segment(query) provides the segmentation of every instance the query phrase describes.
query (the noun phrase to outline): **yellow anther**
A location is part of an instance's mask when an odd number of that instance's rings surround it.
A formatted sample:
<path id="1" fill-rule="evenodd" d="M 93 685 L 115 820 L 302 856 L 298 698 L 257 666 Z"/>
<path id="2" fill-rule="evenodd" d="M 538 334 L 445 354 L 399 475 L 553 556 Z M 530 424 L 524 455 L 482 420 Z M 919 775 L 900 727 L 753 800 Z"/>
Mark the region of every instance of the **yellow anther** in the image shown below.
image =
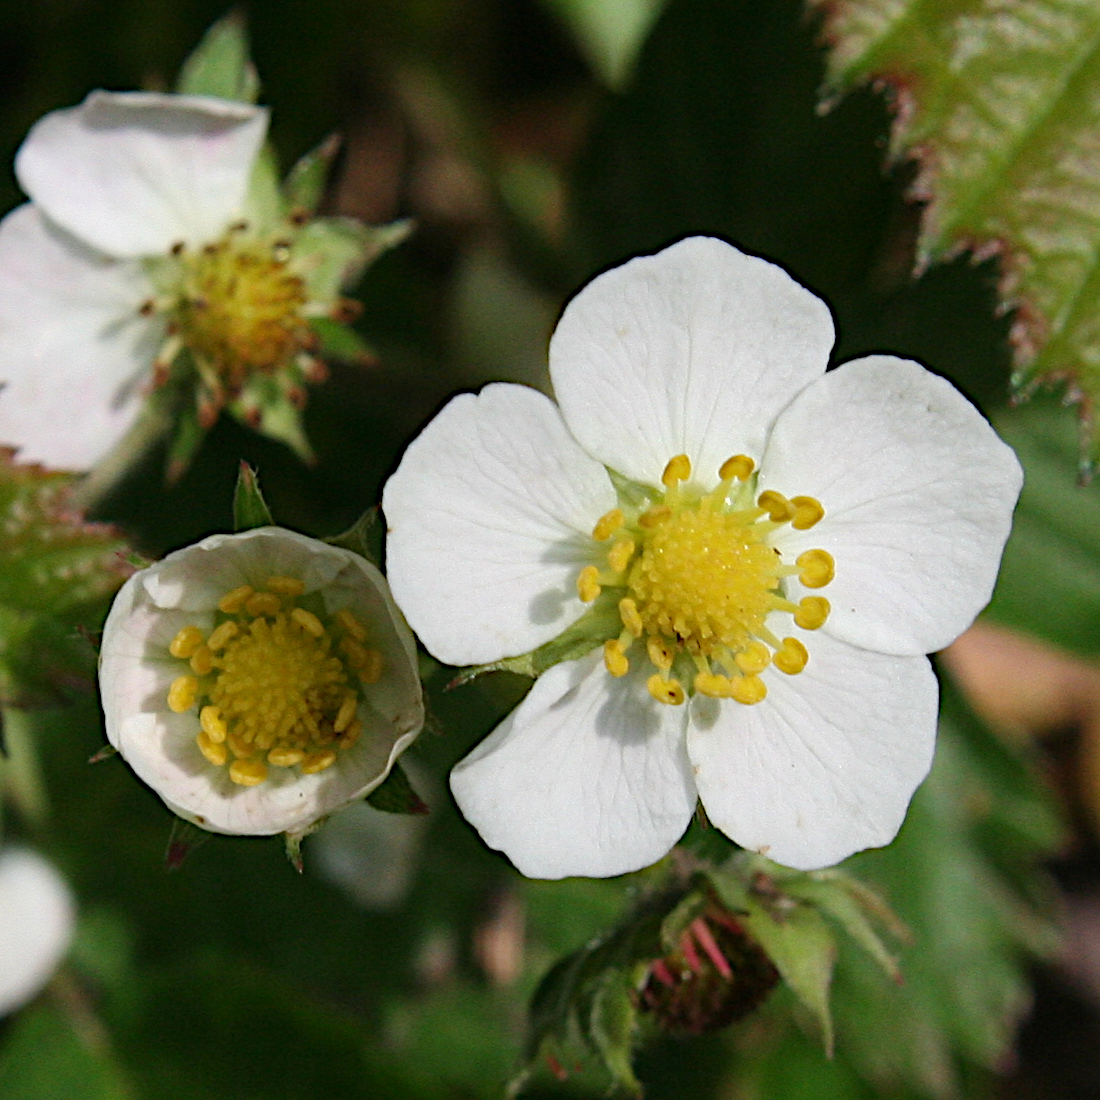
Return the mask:
<path id="1" fill-rule="evenodd" d="M 724 462 L 719 470 L 719 476 L 724 481 L 729 481 L 735 478 L 744 481 L 750 477 L 755 467 L 753 459 L 746 455 L 740 454 L 731 457 Z"/>
<path id="2" fill-rule="evenodd" d="M 650 636 L 647 640 L 647 652 L 651 662 L 664 673 L 668 672 L 672 666 L 675 654 L 673 649 L 659 636 Z"/>
<path id="3" fill-rule="evenodd" d="M 596 566 L 590 564 L 582 569 L 577 578 L 576 585 L 579 598 L 584 602 L 589 603 L 593 601 L 599 596 L 601 589 L 598 579 L 599 572 Z"/>
<path id="4" fill-rule="evenodd" d="M 672 515 L 672 509 L 667 505 L 659 505 L 649 509 L 639 517 L 638 522 L 641 527 L 647 529 L 653 528 L 665 521 Z"/>
<path id="5" fill-rule="evenodd" d="M 254 753 L 257 746 L 255 746 L 235 732 L 231 731 L 227 733 L 227 743 L 230 750 L 237 759 L 245 759 L 251 757 Z"/>
<path id="6" fill-rule="evenodd" d="M 305 585 L 300 579 L 288 576 L 277 575 L 269 578 L 265 585 L 268 590 L 279 595 L 294 598 L 301 596 L 305 590 Z"/>
<path id="7" fill-rule="evenodd" d="M 757 674 L 767 668 L 772 658 L 769 649 L 762 642 L 754 641 L 744 650 L 736 654 L 734 658 L 736 665 L 744 674 Z"/>
<path id="8" fill-rule="evenodd" d="M 835 574 L 835 564 L 832 555 L 823 549 L 811 549 L 798 556 L 795 563 L 799 569 L 799 579 L 803 585 L 809 588 L 820 588 L 831 582 Z"/>
<path id="9" fill-rule="evenodd" d="M 694 682 L 695 691 L 711 698 L 731 698 L 732 684 L 729 678 L 718 674 L 700 672 L 696 676 Z"/>
<path id="10" fill-rule="evenodd" d="M 789 675 L 794 675 L 801 672 L 805 667 L 808 660 L 808 652 L 805 646 L 795 638 L 789 637 L 783 640 L 783 647 L 773 656 L 773 663 L 776 668 Z"/>
<path id="11" fill-rule="evenodd" d="M 794 516 L 791 520 L 791 526 L 796 529 L 803 530 L 811 528 L 823 518 L 825 513 L 824 508 L 816 498 L 805 496 L 796 496 L 790 499 L 790 503 L 794 508 Z"/>
<path id="12" fill-rule="evenodd" d="M 218 603 L 218 610 L 226 614 L 236 614 L 243 608 L 246 601 L 253 594 L 254 590 L 250 585 L 243 585 L 227 593 Z"/>
<path id="13" fill-rule="evenodd" d="M 358 704 L 358 698 L 356 694 L 349 692 L 344 698 L 339 711 L 334 721 L 334 730 L 338 733 L 344 732 L 355 717 Z"/>
<path id="14" fill-rule="evenodd" d="M 675 679 L 665 680 L 660 674 L 653 674 L 647 681 L 647 688 L 652 697 L 662 703 L 669 705 L 678 705 L 684 702 L 684 692 L 681 684 Z"/>
<path id="15" fill-rule="evenodd" d="M 603 651 L 605 667 L 612 676 L 623 677 L 629 670 L 629 661 L 625 654 L 621 641 L 617 639 L 611 639 L 604 643 Z"/>
<path id="16" fill-rule="evenodd" d="M 336 753 L 333 749 L 327 748 L 309 754 L 304 757 L 299 766 L 301 771 L 306 774 L 315 774 L 327 769 L 336 761 Z"/>
<path id="17" fill-rule="evenodd" d="M 643 622 L 634 599 L 625 597 L 620 600 L 618 605 L 620 616 L 625 628 L 635 637 L 640 637 L 643 631 Z"/>
<path id="18" fill-rule="evenodd" d="M 240 629 L 236 622 L 226 621 L 216 628 L 210 636 L 207 642 L 209 649 L 216 653 L 223 649 L 238 633 Z"/>
<path id="19" fill-rule="evenodd" d="M 608 554 L 608 561 L 613 571 L 620 573 L 625 571 L 629 565 L 636 548 L 634 540 L 627 538 L 616 542 Z"/>
<path id="20" fill-rule="evenodd" d="M 362 664 L 358 666 L 356 670 L 361 682 L 368 685 L 377 683 L 381 678 L 384 665 L 382 652 L 376 649 L 367 649 Z"/>
<path id="21" fill-rule="evenodd" d="M 279 745 L 271 749 L 267 755 L 267 762 L 278 767 L 291 767 L 304 760 L 305 754 L 303 750 L 283 745 Z"/>
<path id="22" fill-rule="evenodd" d="M 260 785 L 267 777 L 267 766 L 263 760 L 253 760 L 237 759 L 229 766 L 229 775 L 231 780 L 238 785 L 249 787 Z"/>
<path id="23" fill-rule="evenodd" d="M 662 475 L 662 483 L 667 487 L 671 487 L 678 482 L 685 481 L 690 478 L 692 469 L 690 460 L 686 454 L 680 454 L 669 460 Z"/>
<path id="24" fill-rule="evenodd" d="M 290 613 L 292 619 L 308 633 L 317 639 L 325 635 L 325 628 L 320 619 L 312 613 L 300 607 L 295 607 Z"/>
<path id="25" fill-rule="evenodd" d="M 210 738 L 205 731 L 200 731 L 196 739 L 197 744 L 204 757 L 212 764 L 220 767 L 226 763 L 228 756 L 225 744 L 217 742 Z"/>
<path id="26" fill-rule="evenodd" d="M 603 515 L 593 528 L 592 537 L 598 541 L 605 541 L 616 531 L 624 525 L 625 517 L 621 509 L 615 508 Z"/>
<path id="27" fill-rule="evenodd" d="M 825 597 L 811 596 L 802 599 L 794 616 L 794 621 L 796 625 L 804 629 L 811 630 L 817 629 L 822 626 L 827 619 L 831 609 L 829 601 Z"/>
<path id="28" fill-rule="evenodd" d="M 772 490 L 768 490 L 760 494 L 757 502 L 759 507 L 768 511 L 771 521 L 781 523 L 791 520 L 795 514 L 795 510 L 791 503 L 786 497 L 779 493 Z"/>
<path id="29" fill-rule="evenodd" d="M 169 646 L 169 652 L 174 657 L 184 659 L 190 658 L 197 648 L 204 643 L 205 637 L 202 631 L 194 625 L 189 625 L 182 628 L 175 636 Z"/>
<path id="30" fill-rule="evenodd" d="M 750 705 L 758 703 L 764 699 L 767 693 L 766 687 L 762 680 L 756 675 L 746 675 L 731 681 L 730 697 L 743 704 Z"/>
<path id="31" fill-rule="evenodd" d="M 346 632 L 359 641 L 365 641 L 367 637 L 367 630 L 362 626 L 349 609 L 345 608 L 337 612 L 334 617 L 337 624 L 343 628 Z"/>
<path id="32" fill-rule="evenodd" d="M 219 744 L 225 742 L 228 732 L 226 724 L 222 718 L 219 708 L 208 704 L 200 709 L 200 722 L 203 732 L 211 742 Z"/>
<path id="33" fill-rule="evenodd" d="M 170 686 L 167 697 L 168 706 L 174 713 L 183 713 L 196 704 L 200 687 L 198 679 L 192 675 L 183 675 L 175 679 Z"/>
<path id="34" fill-rule="evenodd" d="M 244 603 L 245 609 L 252 618 L 262 616 L 274 617 L 282 608 L 282 604 L 278 596 L 270 592 L 257 592 L 250 596 Z"/>
<path id="35" fill-rule="evenodd" d="M 355 719 L 349 725 L 336 742 L 338 748 L 343 749 L 349 748 L 356 743 L 362 732 L 363 728 L 363 723 L 359 720 Z"/>
<path id="36" fill-rule="evenodd" d="M 203 644 L 198 647 L 191 656 L 189 664 L 192 670 L 197 676 L 206 676 L 213 670 L 213 654 L 208 645 Z"/>

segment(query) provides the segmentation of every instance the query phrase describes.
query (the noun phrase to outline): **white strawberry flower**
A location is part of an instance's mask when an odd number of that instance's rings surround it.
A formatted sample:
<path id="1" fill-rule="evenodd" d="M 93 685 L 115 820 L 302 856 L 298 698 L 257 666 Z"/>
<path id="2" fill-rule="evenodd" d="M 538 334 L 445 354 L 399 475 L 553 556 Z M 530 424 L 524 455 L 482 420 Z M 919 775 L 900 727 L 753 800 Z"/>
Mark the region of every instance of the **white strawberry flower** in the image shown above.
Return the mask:
<path id="1" fill-rule="evenodd" d="M 0 851 L 0 949 L 0 1018 L 31 1000 L 49 980 L 68 948 L 72 936 L 74 921 L 74 903 L 67 884 L 51 864 L 34 852 L 18 846 L 9 846 Z"/>
<path id="2" fill-rule="evenodd" d="M 701 800 L 708 819 L 738 844 L 798 869 L 820 868 L 893 838 L 933 756 L 938 692 L 927 654 L 945 646 L 967 627 L 990 596 L 1022 479 L 1019 463 L 972 405 L 949 384 L 913 362 L 877 354 L 825 371 L 834 337 L 829 308 L 778 267 L 714 239 L 692 238 L 598 276 L 568 304 L 550 342 L 550 371 L 558 403 L 522 386 L 497 384 L 453 399 L 410 447 L 385 489 L 389 577 L 396 600 L 431 653 L 451 665 L 490 663 L 542 647 L 565 659 L 543 672 L 519 707 L 452 772 L 451 786 L 460 808 L 486 841 L 532 877 L 610 876 L 646 866 L 671 850 Z"/>
<path id="3" fill-rule="evenodd" d="M 278 527 L 264 527 L 234 535 L 215 535 L 176 552 L 130 578 L 116 598 L 105 625 L 100 658 L 100 687 L 109 741 L 176 814 L 207 830 L 228 834 L 303 834 L 325 815 L 365 796 L 382 782 L 421 728 L 424 712 L 413 639 L 376 568 L 357 554 Z"/>

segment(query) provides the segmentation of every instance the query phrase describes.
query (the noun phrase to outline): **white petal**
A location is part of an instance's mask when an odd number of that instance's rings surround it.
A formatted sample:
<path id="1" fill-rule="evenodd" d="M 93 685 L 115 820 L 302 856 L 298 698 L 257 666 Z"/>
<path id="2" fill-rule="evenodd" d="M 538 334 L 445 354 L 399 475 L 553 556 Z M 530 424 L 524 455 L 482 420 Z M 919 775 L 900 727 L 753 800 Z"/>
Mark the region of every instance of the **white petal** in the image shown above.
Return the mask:
<path id="1" fill-rule="evenodd" d="M 695 696 L 687 743 L 703 805 L 711 822 L 739 844 L 785 865 L 806 870 L 831 865 L 862 849 L 890 843 L 902 823 L 911 796 L 930 768 L 934 748 L 938 686 L 927 657 L 893 657 L 861 650 L 821 634 L 796 631 L 811 655 L 804 672 L 790 677 L 773 668 L 763 675 L 769 692 L 762 702 L 750 706 Z"/>
<path id="2" fill-rule="evenodd" d="M 397 602 L 429 651 L 449 664 L 481 663 L 528 651 L 553 638 L 584 612 L 575 584 L 578 571 L 593 558 L 592 528 L 601 515 L 615 506 L 617 499 L 605 469 L 586 455 L 570 437 L 553 402 L 540 393 L 519 385 L 493 384 L 476 395 L 464 394 L 454 398 L 407 449 L 400 465 L 385 487 L 382 501 L 388 527 L 387 573 Z"/>
<path id="3" fill-rule="evenodd" d="M 41 857 L 25 849 L 10 846 L 0 853 L 0 1006 L 0 1017 L 28 1002 L 48 981 L 67 950 L 72 934 L 74 919 L 74 905 L 69 889 L 57 871 Z"/>
<path id="4" fill-rule="evenodd" d="M 15 172 L 24 191 L 51 219 L 94 248 L 117 258 L 149 256 L 166 252 L 178 240 L 193 246 L 217 238 L 243 207 L 253 163 L 267 133 L 266 109 L 212 98 L 141 92 L 111 93 L 97 91 L 77 107 L 54 111 L 37 121 L 16 156 Z"/>
<path id="5" fill-rule="evenodd" d="M 129 578 L 116 598 L 105 625 L 100 660 L 100 687 L 108 739 L 174 812 L 213 832 L 259 835 L 302 832 L 321 817 L 368 793 L 383 781 L 397 757 L 414 740 L 423 722 L 423 706 L 416 667 L 415 644 L 377 569 L 357 555 L 281 528 L 263 528 L 238 534 L 212 536 Z M 266 782 L 250 789 L 233 784 L 224 768 L 211 767 L 195 744 L 199 726 L 195 710 L 176 715 L 167 709 L 167 689 L 187 667 L 168 654 L 168 644 L 181 627 L 192 623 L 207 632 L 213 625 L 215 603 L 227 590 L 247 582 L 259 588 L 272 575 L 293 575 L 303 580 L 308 593 L 319 592 L 330 614 L 347 607 L 368 630 L 368 644 L 383 654 L 382 680 L 366 689 L 358 714 L 365 730 L 353 748 L 341 751 L 336 764 L 316 775 L 302 775 L 295 769 L 271 768 Z"/>
<path id="6" fill-rule="evenodd" d="M 451 787 L 460 808 L 488 846 L 503 851 L 525 876 L 551 879 L 577 875 L 605 877 L 637 870 L 663 857 L 680 838 L 695 808 L 696 793 L 684 747 L 685 708 L 660 705 L 648 695 L 642 670 L 618 680 L 606 673 L 599 655 L 557 665 L 539 678 L 522 704 L 451 773 Z"/>
<path id="7" fill-rule="evenodd" d="M 797 392 L 824 372 L 833 342 L 833 326 L 828 307 L 777 266 L 713 238 L 695 237 L 680 242 L 654 256 L 637 258 L 594 279 L 567 306 L 550 342 L 550 372 L 566 424 L 584 448 L 606 465 L 636 480 L 657 486 L 668 459 L 683 452 L 691 459 L 698 480 L 708 486 L 716 484 L 718 467 L 731 455 L 745 453 L 758 460 L 775 417 Z"/>
<path id="8" fill-rule="evenodd" d="M 952 386 L 914 362 L 876 355 L 842 365 L 802 393 L 779 418 L 765 454 L 759 487 L 815 497 L 825 506 L 825 519 L 805 533 L 786 529 L 774 541 L 787 557 L 815 545 L 829 551 L 836 561 L 836 579 L 820 591 L 834 608 L 824 629 L 850 643 L 894 654 L 920 654 L 942 649 L 966 629 L 990 598 L 1023 475 L 1016 457 L 973 406 Z M 792 596 L 799 599 L 801 587 L 795 582 Z"/>
<path id="9" fill-rule="evenodd" d="M 0 222 L 0 441 L 21 448 L 20 459 L 61 468 L 88 469 L 126 432 L 141 406 L 141 382 L 163 333 L 159 323 L 139 316 L 139 307 L 153 290 L 139 264 L 110 260 L 86 248 L 64 231 L 50 224 L 31 204 L 23 204 Z"/>

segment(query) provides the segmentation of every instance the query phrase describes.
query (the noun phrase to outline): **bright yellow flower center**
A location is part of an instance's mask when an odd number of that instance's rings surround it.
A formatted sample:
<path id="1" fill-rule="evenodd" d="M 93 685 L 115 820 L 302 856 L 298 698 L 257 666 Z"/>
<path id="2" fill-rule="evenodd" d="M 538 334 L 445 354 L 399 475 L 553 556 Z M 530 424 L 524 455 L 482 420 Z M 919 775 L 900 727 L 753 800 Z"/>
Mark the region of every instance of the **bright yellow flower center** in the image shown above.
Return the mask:
<path id="1" fill-rule="evenodd" d="M 220 623 L 207 635 L 194 624 L 180 629 L 168 648 L 172 656 L 188 663 L 190 671 L 175 678 L 167 695 L 168 707 L 178 714 L 198 708 L 199 729 L 196 738 L 199 749 L 214 767 L 227 767 L 230 779 L 241 786 L 254 786 L 266 780 L 269 766 L 296 767 L 305 775 L 322 771 L 335 764 L 339 752 L 353 746 L 364 728 L 357 716 L 362 686 L 377 682 L 382 672 L 382 653 L 365 645 L 367 631 L 346 608 L 325 619 L 297 603 L 305 586 L 295 577 L 272 576 L 260 592 L 246 585 L 227 593 L 218 604 Z"/>
<path id="2" fill-rule="evenodd" d="M 784 578 L 797 575 L 804 586 L 817 589 L 830 583 L 835 562 L 825 549 L 806 550 L 794 563 L 785 563 L 769 539 L 773 531 L 788 523 L 800 530 L 811 528 L 825 515 L 819 500 L 803 496 L 790 499 L 766 490 L 754 503 L 749 485 L 755 465 L 749 456 L 735 455 L 721 466 L 719 487 L 707 494 L 687 493 L 683 485 L 692 475 L 688 457 L 680 454 L 669 461 L 663 477 L 666 493 L 643 510 L 614 509 L 599 520 L 592 533 L 597 542 L 610 544 L 606 552 L 608 569 L 587 565 L 577 578 L 578 594 L 590 603 L 607 590 L 617 599 L 622 632 L 604 643 L 604 664 L 614 677 L 629 672 L 632 646 L 644 642 L 646 658 L 657 669 L 647 682 L 650 693 L 659 701 L 674 705 L 684 702 L 686 693 L 680 677 L 687 675 L 693 691 L 750 704 L 762 701 L 767 690 L 761 675 L 770 665 L 790 676 L 801 672 L 810 657 L 804 644 L 794 637 L 779 638 L 767 627 L 767 617 L 777 611 L 791 614 L 798 627 L 813 631 L 825 622 L 831 607 L 823 596 L 808 596 L 796 605 L 784 595 Z"/>

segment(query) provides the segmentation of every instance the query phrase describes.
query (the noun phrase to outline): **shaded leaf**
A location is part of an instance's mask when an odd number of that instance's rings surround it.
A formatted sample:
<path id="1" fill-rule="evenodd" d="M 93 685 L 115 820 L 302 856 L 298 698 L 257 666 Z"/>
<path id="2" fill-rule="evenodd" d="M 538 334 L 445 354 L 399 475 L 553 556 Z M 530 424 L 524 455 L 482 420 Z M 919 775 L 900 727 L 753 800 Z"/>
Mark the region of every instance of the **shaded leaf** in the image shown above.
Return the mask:
<path id="1" fill-rule="evenodd" d="M 387 778 L 366 797 L 366 801 L 376 809 L 389 813 L 418 815 L 429 813 L 429 806 L 420 798 L 399 761 L 395 761 Z"/>

